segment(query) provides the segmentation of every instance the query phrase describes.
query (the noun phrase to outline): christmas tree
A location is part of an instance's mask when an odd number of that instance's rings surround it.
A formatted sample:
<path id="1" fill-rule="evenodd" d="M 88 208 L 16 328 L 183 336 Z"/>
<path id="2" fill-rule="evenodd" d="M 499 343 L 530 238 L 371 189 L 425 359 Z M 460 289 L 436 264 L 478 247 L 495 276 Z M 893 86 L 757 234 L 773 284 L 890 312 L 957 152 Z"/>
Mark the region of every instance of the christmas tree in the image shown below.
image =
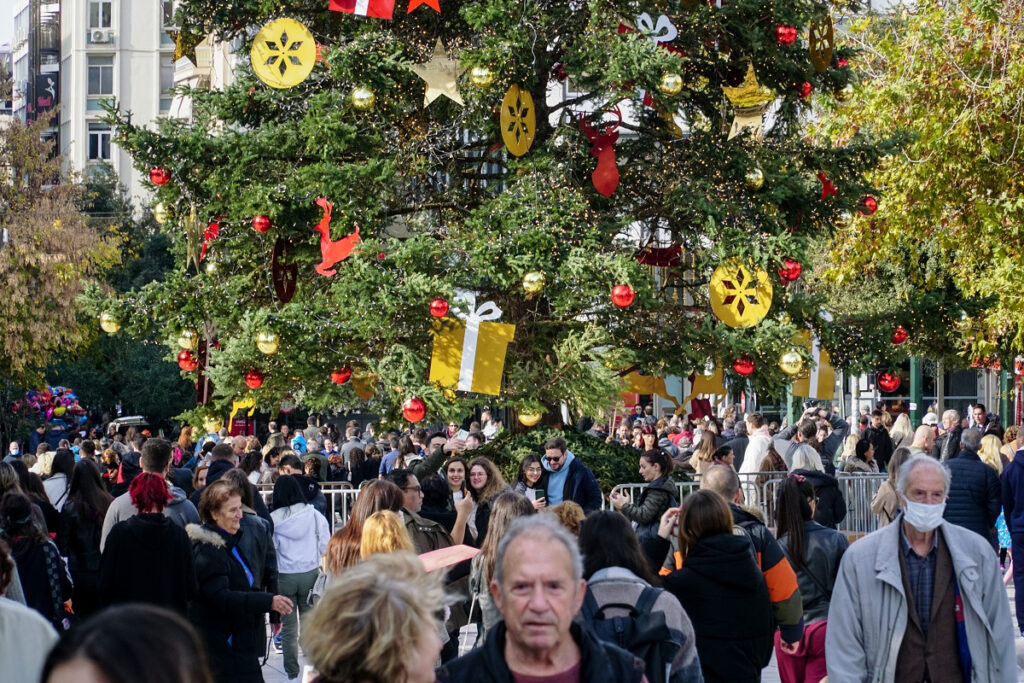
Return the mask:
<path id="1" fill-rule="evenodd" d="M 879 194 L 864 177 L 892 144 L 855 134 L 838 141 L 803 137 L 817 99 L 844 98 L 857 77 L 832 22 L 851 7 L 813 1 L 461 0 L 181 0 L 177 16 L 185 46 L 204 36 L 232 45 L 240 57 L 233 84 L 221 91 L 192 89 L 193 121 L 164 120 L 155 130 L 134 126 L 129 113 L 110 110 L 121 144 L 154 181 L 155 198 L 179 266 L 163 280 L 116 299 L 93 291 L 91 307 L 117 319 L 129 333 L 158 325 L 185 373 L 195 377 L 202 411 L 223 411 L 237 401 L 274 410 L 284 401 L 318 411 L 364 406 L 391 416 L 459 417 L 479 403 L 513 407 L 525 424 L 565 403 L 577 414 L 596 412 L 610 404 L 628 373 L 688 375 L 715 363 L 733 380 L 775 396 L 811 358 L 807 347 L 793 344 L 800 332 L 843 323 L 820 314 L 820 297 L 800 284 L 810 251 L 825 249 L 836 221 L 873 203 Z"/>

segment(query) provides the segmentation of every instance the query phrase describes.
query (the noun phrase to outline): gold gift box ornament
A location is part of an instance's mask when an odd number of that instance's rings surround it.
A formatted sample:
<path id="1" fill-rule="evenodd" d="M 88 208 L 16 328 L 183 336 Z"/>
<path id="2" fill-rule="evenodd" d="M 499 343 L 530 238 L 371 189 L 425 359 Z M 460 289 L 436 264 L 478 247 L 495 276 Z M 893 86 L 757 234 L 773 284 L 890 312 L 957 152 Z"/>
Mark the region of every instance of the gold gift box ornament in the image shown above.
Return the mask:
<path id="1" fill-rule="evenodd" d="M 513 341 L 516 327 L 512 324 L 498 323 L 503 313 L 494 302 L 486 302 L 478 306 L 476 293 L 457 290 L 452 311 L 455 317 L 447 317 L 434 322 L 434 340 L 430 371 L 430 380 L 446 388 L 489 395 L 500 395 L 501 382 L 508 345 Z"/>

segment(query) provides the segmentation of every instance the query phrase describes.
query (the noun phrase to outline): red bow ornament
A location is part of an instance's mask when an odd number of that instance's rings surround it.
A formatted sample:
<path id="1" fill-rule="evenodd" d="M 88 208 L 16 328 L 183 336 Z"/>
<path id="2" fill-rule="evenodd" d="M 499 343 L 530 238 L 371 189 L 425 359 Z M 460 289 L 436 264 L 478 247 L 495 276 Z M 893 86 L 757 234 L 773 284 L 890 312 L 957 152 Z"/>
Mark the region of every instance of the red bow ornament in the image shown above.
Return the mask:
<path id="1" fill-rule="evenodd" d="M 202 262 L 208 249 L 209 245 L 219 234 L 221 217 L 217 217 L 210 221 L 203 234 L 203 242 L 201 252 L 199 257 L 199 261 Z"/>
<path id="2" fill-rule="evenodd" d="M 619 181 L 619 174 L 616 163 L 614 144 L 619 136 L 618 129 L 622 119 L 620 110 L 616 107 L 612 112 L 618 117 L 618 121 L 611 123 L 600 129 L 593 127 L 581 117 L 578 124 L 591 143 L 591 154 L 598 158 L 598 163 L 592 175 L 592 181 L 596 190 L 605 197 L 610 197 L 618 187 Z"/>

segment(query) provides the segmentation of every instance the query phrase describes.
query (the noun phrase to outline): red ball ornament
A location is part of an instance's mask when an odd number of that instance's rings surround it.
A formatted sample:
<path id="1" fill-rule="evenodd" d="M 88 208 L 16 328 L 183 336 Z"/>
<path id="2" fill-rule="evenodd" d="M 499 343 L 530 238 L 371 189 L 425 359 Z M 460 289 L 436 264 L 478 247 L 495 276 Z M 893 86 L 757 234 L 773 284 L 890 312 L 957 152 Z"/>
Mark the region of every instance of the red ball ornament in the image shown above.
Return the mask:
<path id="1" fill-rule="evenodd" d="M 801 99 L 805 99 L 809 97 L 812 91 L 812 84 L 809 82 L 803 82 L 797 86 L 798 95 Z"/>
<path id="2" fill-rule="evenodd" d="M 330 378 L 335 384 L 342 385 L 349 381 L 353 373 L 351 366 L 346 365 L 331 372 Z"/>
<path id="3" fill-rule="evenodd" d="M 624 308 L 628 307 L 634 303 L 636 296 L 635 292 L 632 287 L 626 284 L 620 284 L 613 287 L 611 295 L 612 302 L 619 308 Z"/>
<path id="4" fill-rule="evenodd" d="M 798 34 L 796 27 L 781 24 L 776 26 L 775 30 L 775 34 L 778 44 L 784 46 L 792 44 L 796 41 Z"/>
<path id="5" fill-rule="evenodd" d="M 781 280 L 785 283 L 791 283 L 796 281 L 801 276 L 802 270 L 802 264 L 794 259 L 786 257 L 783 262 L 783 266 L 779 268 L 778 272 Z"/>
<path id="6" fill-rule="evenodd" d="M 271 229 L 271 221 L 269 217 L 265 215 L 257 215 L 252 220 L 254 230 L 260 233 L 265 233 Z"/>
<path id="7" fill-rule="evenodd" d="M 198 366 L 198 361 L 190 350 L 183 350 L 178 355 L 177 362 L 180 368 L 185 371 L 194 371 Z"/>
<path id="8" fill-rule="evenodd" d="M 881 372 L 877 378 L 877 382 L 880 389 L 885 392 L 894 392 L 900 387 L 901 383 L 899 376 L 889 372 Z"/>
<path id="9" fill-rule="evenodd" d="M 846 58 L 838 58 L 837 61 L 837 67 L 840 68 L 844 68 L 848 66 L 850 61 Z"/>
<path id="10" fill-rule="evenodd" d="M 449 311 L 449 304 L 444 298 L 435 298 L 430 303 L 430 314 L 434 317 L 441 318 L 447 315 Z"/>
<path id="11" fill-rule="evenodd" d="M 754 360 L 745 353 L 733 361 L 732 367 L 735 372 L 741 376 L 746 377 L 750 375 L 754 372 L 756 366 Z"/>
<path id="12" fill-rule="evenodd" d="M 894 345 L 900 345 L 907 341 L 908 337 L 908 333 L 906 329 L 902 326 L 896 326 L 891 336 L 891 340 Z"/>
<path id="13" fill-rule="evenodd" d="M 403 403 L 402 410 L 402 414 L 407 421 L 415 423 L 424 419 L 426 411 L 425 403 L 419 398 L 414 397 L 407 400 Z"/>
<path id="14" fill-rule="evenodd" d="M 385 252 L 378 252 L 377 257 L 378 261 L 382 261 L 385 260 L 386 256 Z"/>
<path id="15" fill-rule="evenodd" d="M 261 371 L 256 369 L 252 369 L 247 372 L 245 376 L 245 384 L 251 389 L 257 389 L 261 387 L 263 383 L 263 375 Z"/>
<path id="16" fill-rule="evenodd" d="M 876 199 L 870 195 L 864 197 L 861 201 L 861 205 L 858 210 L 861 215 L 870 216 L 876 212 L 878 207 L 878 203 Z"/>
<path id="17" fill-rule="evenodd" d="M 157 186 L 162 186 L 166 184 L 170 181 L 171 175 L 169 171 L 160 167 L 154 167 L 150 169 L 149 174 L 150 181 Z"/>

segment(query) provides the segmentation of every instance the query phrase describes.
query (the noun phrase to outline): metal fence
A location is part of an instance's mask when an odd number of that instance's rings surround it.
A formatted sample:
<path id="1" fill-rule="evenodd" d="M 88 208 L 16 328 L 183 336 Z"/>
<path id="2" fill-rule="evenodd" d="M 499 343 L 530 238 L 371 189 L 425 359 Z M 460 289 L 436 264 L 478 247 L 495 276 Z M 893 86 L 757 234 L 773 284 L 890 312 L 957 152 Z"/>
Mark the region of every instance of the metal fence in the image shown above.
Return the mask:
<path id="1" fill-rule="evenodd" d="M 877 517 L 870 509 L 870 503 L 882 483 L 888 478 L 886 474 L 857 475 L 851 474 L 837 474 L 839 489 L 847 506 L 847 515 L 837 528 L 853 539 L 877 529 Z M 773 527 L 774 505 L 779 486 L 787 475 L 779 472 L 739 474 L 746 504 L 761 511 L 768 526 Z M 333 532 L 347 523 L 353 504 L 360 491 L 343 482 L 320 483 L 327 505 L 327 517 Z M 699 481 L 677 482 L 677 502 L 699 488 Z M 619 491 L 630 495 L 637 501 L 646 483 L 628 483 L 616 486 Z M 256 485 L 260 494 L 269 507 L 273 490 L 273 484 Z M 603 508 L 608 509 L 610 504 L 605 497 Z"/>

